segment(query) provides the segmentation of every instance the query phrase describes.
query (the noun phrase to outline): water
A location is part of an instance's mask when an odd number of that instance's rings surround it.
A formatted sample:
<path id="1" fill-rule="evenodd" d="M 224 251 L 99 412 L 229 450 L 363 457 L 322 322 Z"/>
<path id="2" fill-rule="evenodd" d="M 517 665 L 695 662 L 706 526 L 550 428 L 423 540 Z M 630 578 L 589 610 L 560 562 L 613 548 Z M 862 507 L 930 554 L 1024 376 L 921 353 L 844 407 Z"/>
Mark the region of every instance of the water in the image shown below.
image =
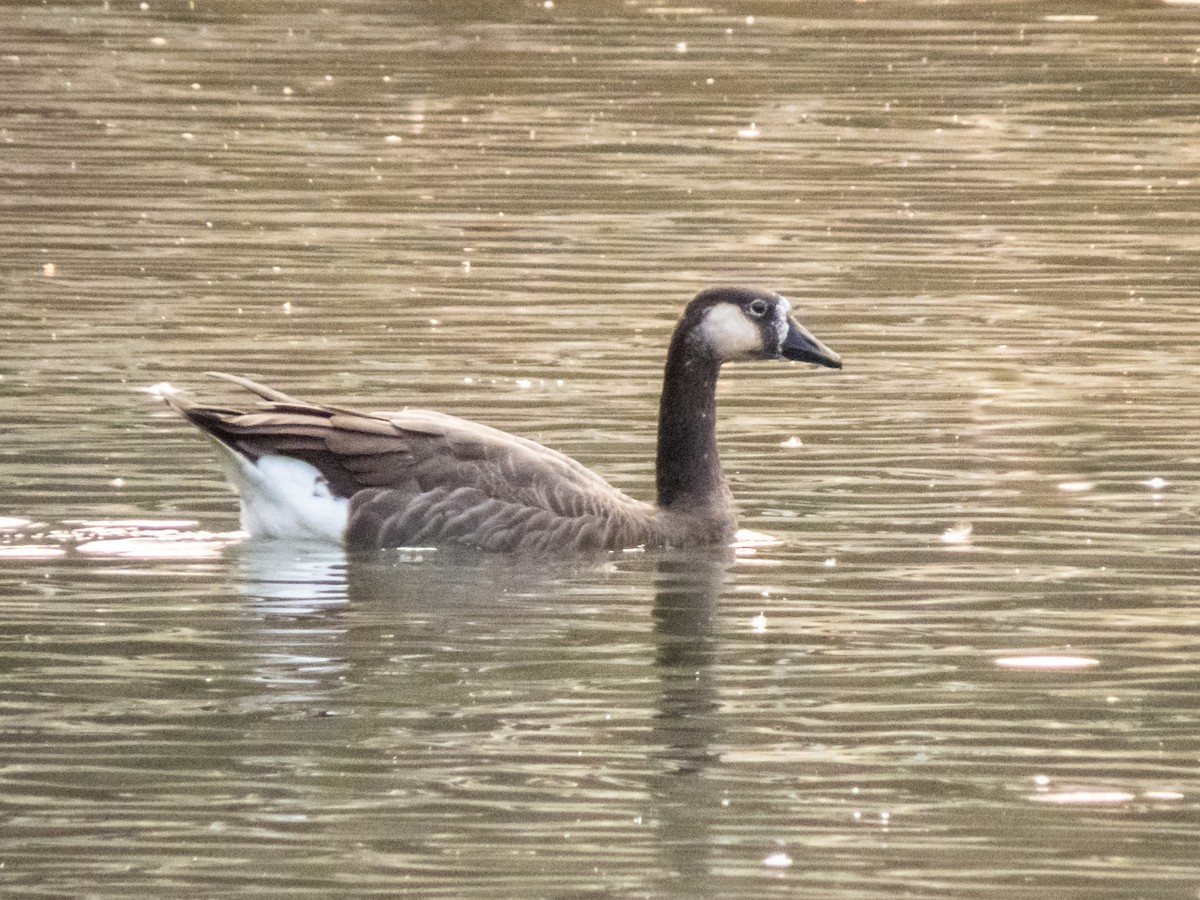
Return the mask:
<path id="1" fill-rule="evenodd" d="M 0 38 L 0 268 L 4 447 L 0 465 L 0 886 L 6 896 L 889 897 L 1194 898 L 1200 890 L 1197 440 L 1195 274 L 1200 264 L 1200 8 L 1190 5 L 748 3 L 707 8 L 605 3 L 500 5 L 113 3 L 9 4 Z M 327 549 L 246 544 L 207 447 L 143 391 L 163 379 L 221 399 L 235 394 L 203 371 L 243 371 L 305 398 L 377 407 L 429 406 L 499 425 L 572 453 L 629 492 L 648 497 L 661 354 L 678 309 L 699 287 L 728 280 L 780 288 L 848 365 L 841 373 L 767 364 L 733 367 L 721 385 L 721 441 L 745 525 L 780 541 L 728 554 L 625 554 L 570 564 L 400 552 L 353 559 Z"/>

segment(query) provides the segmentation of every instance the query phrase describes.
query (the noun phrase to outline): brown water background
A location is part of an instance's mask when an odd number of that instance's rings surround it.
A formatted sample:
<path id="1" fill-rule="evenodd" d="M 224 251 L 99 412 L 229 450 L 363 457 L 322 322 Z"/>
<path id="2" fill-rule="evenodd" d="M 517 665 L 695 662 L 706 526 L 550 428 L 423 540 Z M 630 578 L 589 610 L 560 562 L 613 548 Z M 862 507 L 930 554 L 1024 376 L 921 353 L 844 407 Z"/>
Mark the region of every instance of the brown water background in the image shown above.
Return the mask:
<path id="1" fill-rule="evenodd" d="M 1200 893 L 1200 478 L 1200 314 L 1200 5 L 1183 3 L 627 3 L 137 2 L 5 3 L 0 43 L 0 890 L 10 897 L 198 896 L 1196 898 Z M 721 448 L 747 527 L 781 540 L 734 557 L 625 554 L 583 565 L 397 553 L 348 560 L 338 552 L 247 544 L 207 446 L 144 392 L 163 379 L 218 398 L 235 396 L 203 371 L 243 371 L 305 398 L 377 408 L 429 406 L 501 426 L 571 453 L 629 492 L 647 497 L 663 346 L 683 302 L 714 282 L 749 282 L 787 292 L 808 326 L 847 359 L 842 373 L 766 364 L 732 367 L 721 384 Z"/>

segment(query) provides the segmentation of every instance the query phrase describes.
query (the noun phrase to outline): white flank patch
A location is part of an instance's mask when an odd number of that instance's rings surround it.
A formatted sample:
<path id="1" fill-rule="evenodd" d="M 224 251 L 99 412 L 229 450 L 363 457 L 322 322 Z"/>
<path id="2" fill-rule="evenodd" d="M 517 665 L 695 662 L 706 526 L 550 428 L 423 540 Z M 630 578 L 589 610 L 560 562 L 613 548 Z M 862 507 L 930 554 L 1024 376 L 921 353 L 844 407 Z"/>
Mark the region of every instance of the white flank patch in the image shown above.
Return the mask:
<path id="1" fill-rule="evenodd" d="M 225 445 L 217 442 L 222 451 L 221 457 L 225 474 L 240 496 L 242 528 L 252 537 L 342 542 L 348 519 L 348 500 L 333 495 L 326 480 L 317 468 L 301 460 L 279 455 L 267 455 L 253 462 Z"/>
<path id="2" fill-rule="evenodd" d="M 758 325 L 748 318 L 738 305 L 723 302 L 712 307 L 705 316 L 701 331 L 704 341 L 721 360 L 760 358 L 763 350 L 761 334 Z"/>

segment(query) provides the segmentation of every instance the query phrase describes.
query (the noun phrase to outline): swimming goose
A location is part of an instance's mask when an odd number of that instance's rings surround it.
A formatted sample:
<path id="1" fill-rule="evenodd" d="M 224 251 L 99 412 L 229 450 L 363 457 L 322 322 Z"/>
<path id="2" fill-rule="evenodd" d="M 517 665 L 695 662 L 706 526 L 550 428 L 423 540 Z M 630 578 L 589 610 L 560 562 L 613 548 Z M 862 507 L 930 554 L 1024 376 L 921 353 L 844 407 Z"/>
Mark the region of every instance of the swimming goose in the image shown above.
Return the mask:
<path id="1" fill-rule="evenodd" d="M 449 415 L 420 409 L 380 414 L 307 403 L 241 377 L 211 372 L 256 394 L 264 401 L 247 410 L 200 405 L 172 388 L 161 391 L 164 400 L 217 444 L 227 477 L 240 495 L 242 527 L 253 537 L 341 541 L 350 549 L 462 545 L 493 551 L 560 552 L 729 544 L 737 528 L 733 500 L 719 466 L 715 431 L 716 383 L 721 363 L 738 360 L 787 359 L 840 369 L 840 357 L 792 318 L 789 300 L 775 293 L 736 287 L 703 290 L 687 306 L 669 343 L 661 398 L 657 453 L 657 499 L 654 505 L 631 498 L 573 459 L 530 440 Z"/>

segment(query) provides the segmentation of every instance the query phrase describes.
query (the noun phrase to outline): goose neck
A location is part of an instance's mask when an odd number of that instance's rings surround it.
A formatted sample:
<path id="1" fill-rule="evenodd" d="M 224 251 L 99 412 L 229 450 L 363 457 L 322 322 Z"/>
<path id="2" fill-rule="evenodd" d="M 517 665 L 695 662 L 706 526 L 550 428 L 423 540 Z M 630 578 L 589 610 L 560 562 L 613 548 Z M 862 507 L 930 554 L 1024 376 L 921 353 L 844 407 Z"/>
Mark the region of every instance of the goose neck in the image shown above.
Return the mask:
<path id="1" fill-rule="evenodd" d="M 677 333 L 668 354 L 661 397 L 657 455 L 657 502 L 661 508 L 681 508 L 709 505 L 725 496 L 726 491 L 720 468 L 716 439 L 716 385 L 721 363 L 709 354 L 697 351 L 685 334 Z"/>

